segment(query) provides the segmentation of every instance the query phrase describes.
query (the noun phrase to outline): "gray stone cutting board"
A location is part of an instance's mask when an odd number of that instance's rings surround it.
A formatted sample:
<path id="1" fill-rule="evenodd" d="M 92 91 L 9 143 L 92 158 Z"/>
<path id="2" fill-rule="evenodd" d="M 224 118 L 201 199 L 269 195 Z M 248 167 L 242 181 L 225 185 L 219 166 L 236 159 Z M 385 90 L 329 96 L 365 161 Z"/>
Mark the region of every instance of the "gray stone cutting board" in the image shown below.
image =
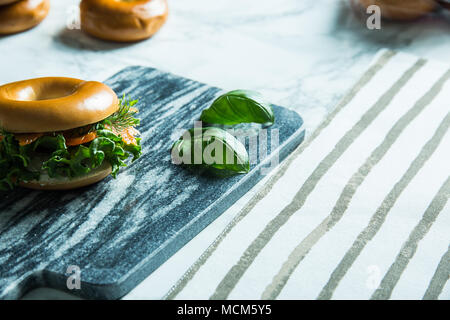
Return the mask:
<path id="1" fill-rule="evenodd" d="M 183 129 L 189 129 L 200 114 L 222 91 L 216 88 L 154 69 L 137 66 L 126 68 L 106 81 L 120 96 L 124 94 L 140 99 L 139 103 L 144 156 L 121 173 L 116 180 L 109 178 L 93 186 L 69 192 L 42 192 L 20 189 L 7 193 L 1 193 L 0 214 L 0 299 L 17 299 L 30 289 L 44 286 L 67 291 L 68 266 L 75 265 L 81 269 L 81 289 L 70 292 L 85 298 L 116 299 L 126 294 L 241 197 L 263 177 L 261 169 L 268 164 L 259 160 L 249 174 L 222 179 L 197 175 L 171 163 L 170 154 L 171 145 L 181 134 Z M 293 111 L 274 105 L 276 122 L 271 129 L 279 129 L 280 148 L 271 151 L 269 138 L 267 162 L 278 153 L 281 161 L 302 142 L 304 135 L 301 117 Z"/>

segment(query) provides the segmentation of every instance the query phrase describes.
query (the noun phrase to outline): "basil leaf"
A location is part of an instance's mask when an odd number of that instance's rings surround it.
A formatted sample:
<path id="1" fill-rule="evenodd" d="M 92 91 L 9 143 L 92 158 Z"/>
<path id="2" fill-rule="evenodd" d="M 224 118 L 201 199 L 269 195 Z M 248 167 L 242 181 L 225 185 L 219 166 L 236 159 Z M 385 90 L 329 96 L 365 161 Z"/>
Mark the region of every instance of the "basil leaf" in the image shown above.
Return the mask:
<path id="1" fill-rule="evenodd" d="M 270 103 L 266 102 L 260 94 L 254 91 L 242 90 L 236 90 L 227 93 L 219 97 L 212 103 L 211 107 L 203 111 L 200 120 L 207 123 L 214 124 L 233 125 L 241 123 L 258 123 L 272 125 L 275 120 L 273 111 Z"/>
<path id="2" fill-rule="evenodd" d="M 225 131 L 219 128 L 209 127 L 203 128 L 196 128 L 188 130 L 179 140 L 175 142 L 172 148 L 172 159 L 175 164 L 182 164 L 195 167 L 200 167 L 214 174 L 219 175 L 226 176 L 239 173 L 248 173 L 250 169 L 248 154 L 243 144 L 232 135 Z"/>

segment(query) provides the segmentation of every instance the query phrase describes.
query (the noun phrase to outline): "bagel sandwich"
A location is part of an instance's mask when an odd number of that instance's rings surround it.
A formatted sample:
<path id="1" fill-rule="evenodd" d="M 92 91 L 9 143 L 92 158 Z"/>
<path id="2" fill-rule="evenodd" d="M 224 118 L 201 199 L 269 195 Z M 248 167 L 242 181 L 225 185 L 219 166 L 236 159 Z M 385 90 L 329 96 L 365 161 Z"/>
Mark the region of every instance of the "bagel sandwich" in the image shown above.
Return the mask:
<path id="1" fill-rule="evenodd" d="M 121 167 L 127 166 L 126 160 L 130 158 L 134 161 L 140 157 L 142 152 L 140 143 L 139 132 L 136 128 L 140 121 L 135 116 L 138 111 L 135 107 L 138 100 L 130 100 L 124 97 L 119 99 L 112 89 L 103 83 L 92 81 L 84 81 L 72 78 L 48 77 L 16 82 L 0 86 L 0 190 L 5 191 L 11 190 L 19 185 L 26 188 L 46 190 L 64 190 L 82 187 L 95 183 L 111 175 L 115 178 Z"/>

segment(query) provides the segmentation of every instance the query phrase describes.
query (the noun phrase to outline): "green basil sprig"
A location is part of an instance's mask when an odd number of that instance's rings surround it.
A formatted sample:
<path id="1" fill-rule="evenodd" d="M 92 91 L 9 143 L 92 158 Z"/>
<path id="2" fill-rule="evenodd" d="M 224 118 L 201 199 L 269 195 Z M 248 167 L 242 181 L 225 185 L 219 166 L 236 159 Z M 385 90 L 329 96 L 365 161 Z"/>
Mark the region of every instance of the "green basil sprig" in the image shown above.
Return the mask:
<path id="1" fill-rule="evenodd" d="M 249 157 L 244 145 L 231 134 L 222 129 L 213 127 L 205 127 L 203 128 L 194 128 L 187 131 L 183 135 L 179 140 L 175 142 L 172 148 L 172 161 L 176 164 L 183 164 L 192 167 L 205 169 L 209 172 L 221 176 L 227 176 L 242 173 L 248 173 L 250 170 Z"/>
<path id="2" fill-rule="evenodd" d="M 214 124 L 233 125 L 241 123 L 257 123 L 269 125 L 273 124 L 275 120 L 274 114 L 270 103 L 266 102 L 260 94 L 256 92 L 247 90 L 236 90 L 227 93 L 217 98 L 209 108 L 203 111 L 200 120 L 207 123 Z"/>

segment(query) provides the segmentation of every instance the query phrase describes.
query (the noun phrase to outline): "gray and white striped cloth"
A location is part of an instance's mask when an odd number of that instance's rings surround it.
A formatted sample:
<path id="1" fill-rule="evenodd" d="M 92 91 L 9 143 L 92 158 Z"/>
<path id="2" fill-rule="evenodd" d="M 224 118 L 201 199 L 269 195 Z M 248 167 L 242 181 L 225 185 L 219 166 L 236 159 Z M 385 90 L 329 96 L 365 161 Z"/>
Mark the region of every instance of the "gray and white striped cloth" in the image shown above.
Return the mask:
<path id="1" fill-rule="evenodd" d="M 166 295 L 168 299 L 418 299 L 450 299 L 449 275 L 450 271 L 450 136 L 450 66 L 401 53 L 382 51 L 370 68 L 323 123 L 280 167 L 235 217 Z"/>

